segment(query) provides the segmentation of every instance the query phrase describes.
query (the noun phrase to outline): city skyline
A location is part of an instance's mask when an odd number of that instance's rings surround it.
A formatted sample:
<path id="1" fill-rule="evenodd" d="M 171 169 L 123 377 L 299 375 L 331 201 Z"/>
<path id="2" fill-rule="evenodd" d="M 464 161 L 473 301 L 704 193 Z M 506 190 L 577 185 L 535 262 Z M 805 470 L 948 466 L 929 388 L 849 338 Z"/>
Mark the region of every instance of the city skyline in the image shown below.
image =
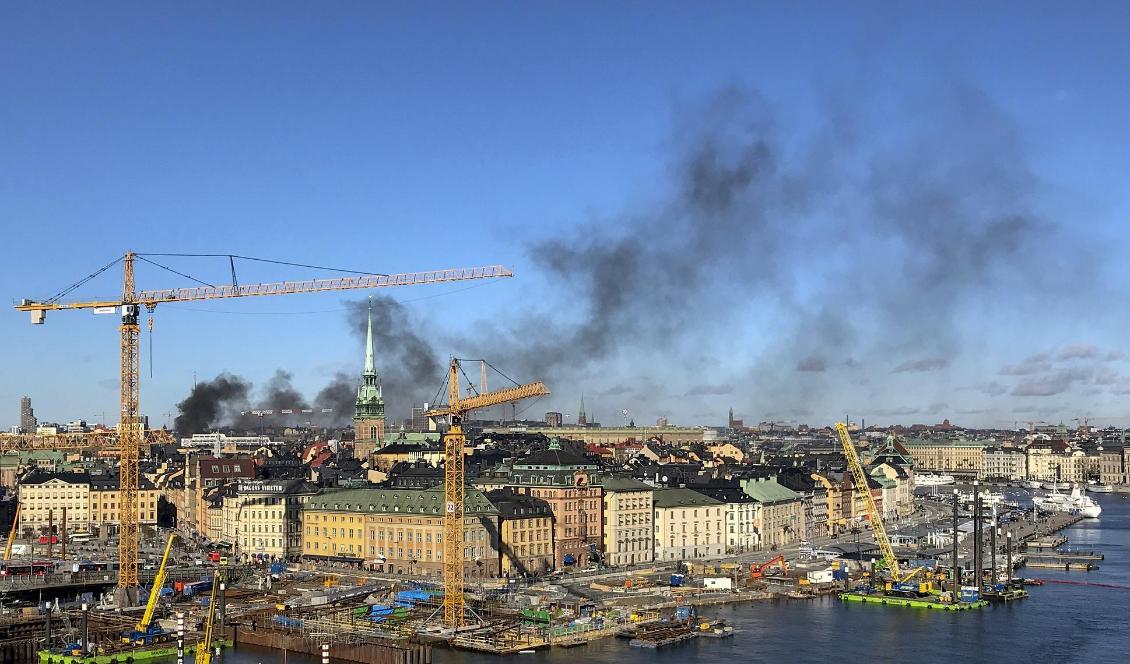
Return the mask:
<path id="1" fill-rule="evenodd" d="M 446 356 L 485 357 L 517 380 L 545 380 L 553 394 L 527 411 L 574 413 L 581 392 L 608 425 L 625 409 L 642 422 L 722 423 L 730 406 L 743 419 L 831 422 L 846 412 L 877 423 L 939 422 L 1002 427 L 1015 422 L 1083 419 L 1125 426 L 1130 380 L 1122 308 L 1121 226 L 1130 200 L 1115 175 L 1126 170 L 1123 74 L 1130 57 L 1118 30 L 1128 9 L 1110 5 L 1081 16 L 1053 4 L 1020 18 L 1006 7 L 832 8 L 816 17 L 781 7 L 724 6 L 710 19 L 673 4 L 642 15 L 624 7 L 537 14 L 516 9 L 434 15 L 376 8 L 316 22 L 302 6 L 284 5 L 268 23 L 237 7 L 207 25 L 182 8 L 163 14 L 111 8 L 17 12 L 4 28 L 5 87 L 23 92 L 5 107 L 0 211 L 21 247 L 0 270 L 9 301 L 52 295 L 126 250 L 234 254 L 365 271 L 388 272 L 500 263 L 513 268 L 517 278 L 478 286 L 402 290 L 383 302 L 385 347 L 377 346 L 378 369 L 400 385 L 384 395 L 396 419 L 435 393 Z M 358 295 L 157 307 L 152 338 L 143 332 L 141 408 L 154 422 L 169 422 L 194 383 L 231 372 L 262 390 L 282 370 L 309 403 L 342 375 L 359 381 Z M 0 340 L 11 349 L 0 396 L 9 424 L 18 421 L 17 399 L 30 395 L 40 420 L 116 420 L 118 364 L 115 317 L 53 312 L 41 328 L 14 311 L 0 317 Z M 229 280 L 227 259 L 166 258 L 165 266 L 211 283 Z M 322 273 L 246 263 L 239 264 L 241 283 Z M 152 266 L 140 268 L 141 287 L 181 286 L 191 282 Z M 75 296 L 115 294 L 121 286 L 107 273 Z M 1065 25 L 1088 39 L 1057 39 Z"/>

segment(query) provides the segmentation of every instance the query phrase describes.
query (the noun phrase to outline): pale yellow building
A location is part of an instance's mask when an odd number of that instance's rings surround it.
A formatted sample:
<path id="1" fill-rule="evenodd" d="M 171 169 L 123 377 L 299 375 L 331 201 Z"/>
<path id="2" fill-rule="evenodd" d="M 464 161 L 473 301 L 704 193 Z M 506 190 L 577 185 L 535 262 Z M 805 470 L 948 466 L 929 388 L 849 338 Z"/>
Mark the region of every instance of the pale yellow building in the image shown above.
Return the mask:
<path id="1" fill-rule="evenodd" d="M 62 532 L 63 509 L 66 508 L 66 531 L 71 532 L 89 532 L 119 525 L 120 493 L 117 475 L 64 472 L 53 473 L 35 472 L 25 477 L 19 486 L 19 499 L 21 503 L 20 530 L 31 529 L 37 532 L 53 520 L 58 531 Z M 139 524 L 155 526 L 158 492 L 148 479 L 142 478 L 139 493 Z"/>
<path id="2" fill-rule="evenodd" d="M 603 546 L 604 564 L 611 566 L 617 566 L 651 562 L 654 558 L 654 534 L 653 487 L 636 479 L 607 477 L 599 480 L 603 491 Z"/>
<path id="3" fill-rule="evenodd" d="M 987 443 L 962 439 L 908 439 L 903 445 L 911 455 L 916 472 L 942 472 L 952 474 L 970 475 L 974 477 L 980 476 L 984 448 Z"/>
<path id="4" fill-rule="evenodd" d="M 504 577 L 520 577 L 541 575 L 554 569 L 554 515 L 549 502 L 530 496 L 516 493 L 508 489 L 499 489 L 486 493 L 488 498 L 498 511 L 501 535 L 499 564 L 500 575 Z"/>
<path id="5" fill-rule="evenodd" d="M 218 540 L 232 545 L 232 553 L 240 560 L 260 558 L 275 559 L 287 559 L 299 556 L 302 552 L 302 530 L 301 509 L 311 497 L 318 493 L 318 487 L 304 480 L 246 480 L 222 489 L 221 530 Z"/>
<path id="6" fill-rule="evenodd" d="M 725 552 L 725 535 L 726 507 L 724 503 L 692 490 L 683 488 L 664 488 L 654 490 L 654 555 L 656 561 L 686 560 L 698 558 L 710 558 L 722 556 Z"/>
<path id="7" fill-rule="evenodd" d="M 444 492 L 441 486 L 426 490 L 404 489 L 351 489 L 325 492 L 309 499 L 302 510 L 303 545 L 302 554 L 305 558 L 335 560 L 364 566 L 379 572 L 437 577 L 442 576 Z M 465 534 L 463 550 L 465 574 L 471 578 L 497 577 L 499 573 L 498 511 L 480 490 L 468 488 L 465 495 Z"/>

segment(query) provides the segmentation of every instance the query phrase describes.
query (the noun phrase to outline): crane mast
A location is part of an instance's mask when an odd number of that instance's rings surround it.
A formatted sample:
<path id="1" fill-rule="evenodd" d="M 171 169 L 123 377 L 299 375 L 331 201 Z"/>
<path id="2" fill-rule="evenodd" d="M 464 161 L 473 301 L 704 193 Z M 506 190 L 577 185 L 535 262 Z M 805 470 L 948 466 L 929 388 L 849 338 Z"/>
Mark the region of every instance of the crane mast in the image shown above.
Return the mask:
<path id="1" fill-rule="evenodd" d="M 119 588 L 135 588 L 138 584 L 139 506 L 138 493 L 141 438 L 139 408 L 139 335 L 140 331 L 134 274 L 134 254 L 127 251 L 124 260 L 124 278 L 121 309 L 120 344 L 120 475 L 119 583 Z"/>
<path id="2" fill-rule="evenodd" d="M 229 298 L 281 295 L 430 284 L 460 281 L 512 277 L 513 273 L 501 265 L 392 274 L 378 274 L 348 277 L 287 281 L 241 285 L 233 281 L 231 285 L 137 291 L 134 271 L 135 259 L 145 255 L 127 251 L 121 259 L 123 266 L 123 284 L 121 299 L 70 302 L 23 300 L 15 306 L 16 310 L 30 313 L 32 324 L 44 324 L 47 311 L 90 309 L 102 314 L 120 308 L 120 418 L 118 435 L 120 443 L 120 498 L 119 573 L 118 588 L 129 596 L 138 585 L 138 547 L 140 512 L 138 501 L 140 452 L 143 438 L 139 405 L 140 309 L 143 305 L 151 314 L 159 303 L 198 301 Z"/>
<path id="3" fill-rule="evenodd" d="M 882 517 L 875 503 L 868 484 L 867 478 L 854 445 L 850 437 L 846 423 L 836 423 L 835 427 L 856 486 L 857 490 L 863 494 L 875 537 L 887 566 L 895 582 L 900 582 L 900 574 L 897 560 L 883 523 Z"/>
<path id="4" fill-rule="evenodd" d="M 463 626 L 465 617 L 464 581 L 466 554 L 464 501 L 465 497 L 464 452 L 466 441 L 461 422 L 470 411 L 520 400 L 529 397 L 546 395 L 550 392 L 541 381 L 506 389 L 483 393 L 465 398 L 461 395 L 459 378 L 461 371 L 459 360 L 452 357 L 449 365 L 447 405 L 427 410 L 427 417 L 448 417 L 448 429 L 444 435 L 445 477 L 444 485 L 445 499 L 443 570 L 444 578 L 444 625 L 455 630 Z"/>

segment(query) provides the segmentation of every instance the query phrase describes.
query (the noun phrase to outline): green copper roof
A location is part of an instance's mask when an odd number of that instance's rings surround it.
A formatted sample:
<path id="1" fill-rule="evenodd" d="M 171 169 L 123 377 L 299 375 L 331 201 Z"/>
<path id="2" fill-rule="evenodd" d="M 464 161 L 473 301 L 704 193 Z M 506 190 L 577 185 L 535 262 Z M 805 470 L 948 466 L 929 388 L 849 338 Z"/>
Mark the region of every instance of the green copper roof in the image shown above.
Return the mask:
<path id="1" fill-rule="evenodd" d="M 658 508 L 685 507 L 714 506 L 722 506 L 722 502 L 693 490 L 684 488 L 665 488 L 654 490 L 654 505 Z"/>
<path id="2" fill-rule="evenodd" d="M 384 514 L 417 514 L 437 516 L 445 513 L 444 491 L 441 485 L 427 490 L 411 489 L 350 489 L 329 491 L 310 498 L 303 508 L 307 510 L 324 510 L 342 512 Z M 464 509 L 466 514 L 497 514 L 497 509 L 478 488 L 466 487 L 465 492 Z"/>
<path id="3" fill-rule="evenodd" d="M 771 479 L 762 480 L 743 480 L 741 486 L 744 492 L 758 502 L 769 504 L 793 501 L 801 499 L 800 495 Z"/>

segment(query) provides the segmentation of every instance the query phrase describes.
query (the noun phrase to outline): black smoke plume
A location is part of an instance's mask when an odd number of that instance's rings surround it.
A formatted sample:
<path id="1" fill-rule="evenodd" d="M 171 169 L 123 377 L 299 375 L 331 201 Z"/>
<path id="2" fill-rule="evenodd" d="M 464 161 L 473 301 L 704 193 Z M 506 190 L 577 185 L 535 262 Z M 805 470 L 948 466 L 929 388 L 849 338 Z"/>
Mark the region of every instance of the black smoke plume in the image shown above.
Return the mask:
<path id="1" fill-rule="evenodd" d="M 338 372 L 328 385 L 319 391 L 314 401 L 319 412 L 319 419 L 328 420 L 333 426 L 341 426 L 350 422 L 355 412 L 355 408 L 358 379 L 343 372 Z M 319 409 L 332 408 L 332 414 L 321 414 Z"/>
<path id="2" fill-rule="evenodd" d="M 238 376 L 222 373 L 212 380 L 196 384 L 188 397 L 177 404 L 178 414 L 174 422 L 175 430 L 180 434 L 186 436 L 196 433 L 203 433 L 239 414 L 240 409 L 246 409 L 251 383 Z"/>
<path id="3" fill-rule="evenodd" d="M 843 388 L 846 383 L 865 387 L 871 376 L 885 376 L 928 359 L 930 369 L 947 368 L 964 348 L 962 316 L 1015 310 L 1018 302 L 1058 301 L 1093 286 L 1098 262 L 1093 252 L 1040 213 L 1041 184 L 1030 169 L 1024 141 L 1014 121 L 979 91 L 958 85 L 941 88 L 927 104 L 907 104 L 898 117 L 872 127 L 845 102 L 828 105 L 824 126 L 805 136 L 788 131 L 770 103 L 754 91 L 730 87 L 700 104 L 676 110 L 666 197 L 621 215 L 577 226 L 559 236 L 532 240 L 528 255 L 556 292 L 552 312 L 506 313 L 508 323 L 475 325 L 475 333 L 450 340 L 455 353 L 488 357 L 517 377 L 545 379 L 556 392 L 577 388 L 594 371 L 603 378 L 607 362 L 635 356 L 644 372 L 655 357 L 683 372 L 698 371 L 702 339 L 725 339 L 727 325 L 749 324 L 736 314 L 766 311 L 756 360 L 747 369 L 731 366 L 724 350 L 715 360 L 756 388 L 745 395 L 757 416 L 788 416 L 817 405 L 823 413 L 846 397 L 866 401 L 875 391 Z"/>

